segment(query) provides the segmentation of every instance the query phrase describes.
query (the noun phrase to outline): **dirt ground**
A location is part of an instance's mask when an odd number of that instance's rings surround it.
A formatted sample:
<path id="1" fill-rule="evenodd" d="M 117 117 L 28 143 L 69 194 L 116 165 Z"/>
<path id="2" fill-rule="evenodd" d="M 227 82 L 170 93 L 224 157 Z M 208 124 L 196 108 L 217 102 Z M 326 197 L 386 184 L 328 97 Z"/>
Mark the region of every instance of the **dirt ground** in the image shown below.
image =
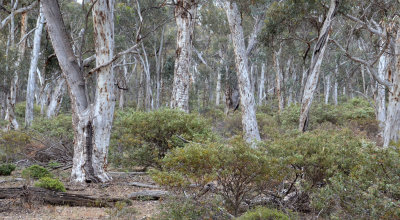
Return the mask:
<path id="1" fill-rule="evenodd" d="M 16 198 L 14 199 L 0 200 L 0 219 L 52 219 L 149 219 L 158 214 L 160 201 L 132 201 L 132 205 L 123 205 L 112 208 L 74 207 L 64 206 L 55 206 L 37 203 L 27 204 Z M 113 181 L 106 184 L 91 184 L 86 187 L 69 187 L 68 182 L 69 170 L 55 173 L 64 183 L 67 189 L 67 192 L 101 197 L 126 198 L 130 193 L 145 190 L 152 190 L 145 188 L 141 188 L 129 185 L 129 183 L 138 182 L 152 184 L 151 179 L 145 175 L 131 175 L 120 173 L 117 174 L 113 173 Z M 13 176 L 0 176 L 0 188 L 11 187 L 17 187 L 25 185 L 33 186 L 33 181 L 28 181 L 21 178 L 19 170 L 13 172 Z"/>

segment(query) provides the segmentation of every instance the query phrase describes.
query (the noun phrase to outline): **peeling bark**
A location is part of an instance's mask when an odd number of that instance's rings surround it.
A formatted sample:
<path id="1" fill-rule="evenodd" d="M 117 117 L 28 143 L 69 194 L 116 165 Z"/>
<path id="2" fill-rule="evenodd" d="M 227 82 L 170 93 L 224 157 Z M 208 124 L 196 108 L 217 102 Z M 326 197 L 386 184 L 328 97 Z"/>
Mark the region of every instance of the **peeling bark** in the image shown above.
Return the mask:
<path id="1" fill-rule="evenodd" d="M 51 118 L 57 115 L 60 109 L 64 93 L 65 93 L 66 86 L 65 83 L 65 79 L 62 77 L 60 77 L 57 81 L 57 83 L 53 93 L 50 99 L 50 102 L 47 108 L 47 110 L 46 114 L 47 118 Z"/>
<path id="2" fill-rule="evenodd" d="M 315 45 L 310 65 L 308 77 L 305 87 L 301 105 L 301 108 L 299 124 L 299 130 L 303 132 L 307 130 L 309 118 L 309 110 L 310 110 L 314 95 L 317 86 L 320 73 L 320 69 L 325 52 L 327 44 L 329 39 L 330 31 L 332 24 L 340 3 L 340 0 L 330 0 L 330 6 L 327 15 L 320 32 L 316 45 Z"/>
<path id="3" fill-rule="evenodd" d="M 191 58 L 192 50 L 192 45 L 193 35 L 196 13 L 197 4 L 195 0 L 177 0 L 175 8 L 175 19 L 177 26 L 177 45 L 174 72 L 173 90 L 172 92 L 171 107 L 174 108 L 180 109 L 186 112 L 189 112 L 189 97 L 190 75 L 189 70 Z"/>
<path id="4" fill-rule="evenodd" d="M 254 96 L 251 90 L 250 80 L 249 75 L 249 68 L 247 52 L 245 45 L 243 29 L 242 24 L 242 20 L 236 2 L 224 1 L 223 6 L 227 15 L 231 33 L 235 56 L 235 61 L 237 74 L 239 85 L 239 89 L 241 102 L 242 120 L 244 138 L 248 143 L 252 143 L 252 147 L 256 147 L 255 146 L 254 142 L 260 140 L 260 136 L 256 119 L 255 102 Z"/>

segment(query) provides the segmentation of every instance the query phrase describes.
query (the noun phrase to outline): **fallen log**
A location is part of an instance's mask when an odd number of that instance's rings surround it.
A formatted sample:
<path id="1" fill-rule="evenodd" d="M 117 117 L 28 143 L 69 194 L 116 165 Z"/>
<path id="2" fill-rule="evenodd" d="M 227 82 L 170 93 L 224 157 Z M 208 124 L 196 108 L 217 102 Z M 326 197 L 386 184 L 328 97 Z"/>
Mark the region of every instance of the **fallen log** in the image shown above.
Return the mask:
<path id="1" fill-rule="evenodd" d="M 152 185 L 138 182 L 132 182 L 130 183 L 129 183 L 126 185 L 133 186 L 147 188 L 157 189 L 162 188 L 156 185 Z"/>
<path id="2" fill-rule="evenodd" d="M 125 175 L 129 176 L 142 175 L 147 175 L 147 172 L 109 172 L 107 173 L 114 177 L 124 176 Z"/>
<path id="3" fill-rule="evenodd" d="M 125 202 L 131 204 L 130 200 L 117 198 L 106 198 L 94 197 L 86 195 L 77 194 L 61 192 L 58 192 L 41 188 L 33 187 L 28 187 L 24 186 L 22 187 L 0 188 L 0 199 L 21 198 L 28 202 L 37 201 L 53 205 L 63 205 L 76 206 L 99 207 L 113 207 L 116 202 Z"/>
<path id="4" fill-rule="evenodd" d="M 151 200 L 158 200 L 161 198 L 163 198 L 169 195 L 169 192 L 161 190 L 145 190 L 143 191 L 135 192 L 130 194 L 128 197 L 129 199 L 136 200 L 144 200 L 142 201 Z"/>

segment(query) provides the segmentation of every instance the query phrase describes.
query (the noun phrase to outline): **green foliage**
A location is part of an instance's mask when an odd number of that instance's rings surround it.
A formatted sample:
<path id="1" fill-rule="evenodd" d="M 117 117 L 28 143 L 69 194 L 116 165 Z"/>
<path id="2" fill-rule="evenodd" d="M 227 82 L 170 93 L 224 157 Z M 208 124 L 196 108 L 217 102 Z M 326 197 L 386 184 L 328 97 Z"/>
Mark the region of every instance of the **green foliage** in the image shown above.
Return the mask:
<path id="1" fill-rule="evenodd" d="M 27 134 L 23 132 L 17 131 L 0 131 L 0 161 L 6 162 L 13 161 L 19 158 L 19 154 L 23 152 L 24 148 L 30 143 L 31 143 L 31 137 Z"/>
<path id="2" fill-rule="evenodd" d="M 35 179 L 39 179 L 45 177 L 51 177 L 53 176 L 51 172 L 45 168 L 39 165 L 33 165 L 27 168 L 22 171 L 22 175 L 23 177 L 28 179 L 32 178 Z"/>
<path id="3" fill-rule="evenodd" d="M 112 219 L 116 218 L 119 219 L 123 218 L 124 219 L 135 219 L 134 217 L 137 213 L 138 212 L 136 208 L 132 207 L 129 207 L 127 203 L 119 201 L 117 202 L 116 202 L 114 207 L 106 210 L 106 212 Z"/>
<path id="4" fill-rule="evenodd" d="M 33 123 L 31 127 L 31 131 L 32 130 L 39 133 L 44 134 L 49 137 L 52 137 L 62 141 L 65 144 L 71 144 L 72 146 L 74 131 L 73 133 L 72 120 L 71 115 L 63 114 L 61 114 L 51 119 L 43 118 L 36 118 Z"/>
<path id="5" fill-rule="evenodd" d="M 15 105 L 15 115 L 17 118 L 19 122 L 20 122 L 24 121 L 25 115 L 26 106 L 26 102 L 20 102 Z M 36 105 L 34 105 L 34 116 L 39 116 L 40 114 L 40 106 Z"/>
<path id="6" fill-rule="evenodd" d="M 55 191 L 66 192 L 66 190 L 63 183 L 60 180 L 51 178 L 52 177 L 42 177 L 35 183 L 35 187 L 38 187 L 47 189 Z"/>
<path id="7" fill-rule="evenodd" d="M 197 201 L 192 199 L 188 199 L 179 197 L 172 197 L 162 204 L 160 213 L 156 218 L 161 220 L 182 219 L 194 220 L 213 219 L 229 219 L 227 215 L 218 208 L 222 206 L 221 202 L 217 199 L 206 201 Z"/>
<path id="8" fill-rule="evenodd" d="M 248 211 L 238 218 L 238 220 L 288 220 L 290 219 L 289 216 L 282 212 L 275 209 L 271 209 L 264 207 L 257 207 L 253 209 Z"/>
<path id="9" fill-rule="evenodd" d="M 16 165 L 12 164 L 1 164 L 0 167 L 0 176 L 7 176 L 11 175 L 12 171 L 14 171 L 16 169 Z"/>
<path id="10" fill-rule="evenodd" d="M 251 148 L 239 137 L 233 139 L 228 145 L 212 143 L 208 144 L 190 144 L 182 148 L 174 148 L 162 161 L 163 170 L 159 171 L 153 171 L 152 176 L 155 181 L 162 185 L 166 185 L 172 187 L 184 187 L 192 183 L 196 184 L 203 187 L 210 182 L 216 181 L 222 188 L 218 193 L 222 196 L 228 209 L 236 215 L 239 213 L 239 206 L 241 202 L 252 197 L 254 190 L 259 189 L 267 182 L 274 173 L 271 169 L 274 165 L 268 161 L 265 152 L 259 151 Z"/>
<path id="11" fill-rule="evenodd" d="M 216 139 L 215 135 L 212 133 L 210 125 L 207 120 L 204 119 L 197 114 L 189 114 L 176 110 L 165 109 L 151 112 L 139 112 L 129 109 L 122 112 L 117 112 L 115 118 L 114 129 L 112 134 L 110 154 L 110 161 L 119 166 L 129 167 L 137 165 L 148 166 L 158 166 L 158 160 L 162 158 L 169 150 L 178 147 L 184 147 L 185 141 L 191 141 L 200 143 L 204 143 Z"/>

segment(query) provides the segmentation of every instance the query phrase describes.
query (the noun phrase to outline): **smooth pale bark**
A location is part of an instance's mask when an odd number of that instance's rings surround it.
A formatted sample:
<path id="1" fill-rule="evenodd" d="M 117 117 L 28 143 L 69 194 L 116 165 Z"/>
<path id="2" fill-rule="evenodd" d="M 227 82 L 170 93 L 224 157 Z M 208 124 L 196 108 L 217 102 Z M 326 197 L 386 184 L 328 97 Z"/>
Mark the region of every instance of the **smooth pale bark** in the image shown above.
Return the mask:
<path id="1" fill-rule="evenodd" d="M 309 118 L 309 110 L 310 110 L 314 95 L 317 86 L 320 73 L 320 69 L 325 52 L 327 44 L 329 40 L 330 30 L 340 2 L 340 0 L 331 0 L 329 10 L 320 32 L 318 39 L 313 52 L 309 70 L 308 78 L 306 83 L 302 100 L 301 107 L 299 125 L 299 130 L 303 132 L 307 130 Z"/>
<path id="2" fill-rule="evenodd" d="M 106 174 L 108 148 L 115 103 L 114 90 L 114 77 L 110 63 L 113 57 L 113 13 L 114 1 L 110 0 L 97 0 L 93 8 L 93 19 L 96 56 L 96 62 L 97 72 L 95 98 L 93 106 L 88 104 L 87 93 L 84 78 L 75 56 L 62 18 L 60 9 L 57 1 L 51 0 L 42 0 L 41 2 L 47 22 L 48 32 L 50 37 L 61 68 L 68 85 L 69 93 L 71 101 L 72 117 L 74 132 L 74 149 L 73 166 L 71 174 L 71 181 L 75 183 L 94 182 L 106 182 L 112 178 Z"/>
<path id="3" fill-rule="evenodd" d="M 386 97 L 385 86 L 380 84 L 376 81 L 375 88 L 375 98 L 376 114 L 376 118 L 379 123 L 380 128 L 383 130 L 385 126 L 386 116 Z M 378 67 L 378 76 L 382 79 L 386 79 L 387 74 L 386 74 L 389 63 L 386 54 L 384 54 L 380 57 Z"/>
<path id="4" fill-rule="evenodd" d="M 25 12 L 21 14 L 21 32 L 20 43 L 18 46 L 18 50 L 17 59 L 14 63 L 14 67 L 15 69 L 12 81 L 11 80 L 10 90 L 7 102 L 7 111 L 6 115 L 7 115 L 6 121 L 7 119 L 9 122 L 7 128 L 7 130 L 11 130 L 13 129 L 17 130 L 19 129 L 19 125 L 16 119 L 15 114 L 15 110 L 16 98 L 18 89 L 19 77 L 19 71 L 22 60 L 25 53 L 26 45 L 26 38 L 23 37 L 25 36 L 27 29 L 28 21 L 28 17 L 27 12 Z"/>
<path id="5" fill-rule="evenodd" d="M 40 9 L 39 15 L 37 20 L 36 29 L 34 33 L 33 46 L 30 67 L 28 77 L 26 97 L 25 121 L 25 127 L 30 127 L 32 122 L 34 118 L 34 100 L 35 92 L 36 76 L 36 72 L 38 64 L 40 48 L 41 39 L 43 26 L 44 26 L 45 18 L 43 14 L 42 9 Z"/>
<path id="6" fill-rule="evenodd" d="M 393 85 L 389 93 L 389 103 L 387 109 L 387 116 L 383 135 L 384 147 L 388 147 L 391 142 L 396 142 L 399 140 L 400 124 L 400 30 L 397 30 L 397 33 L 395 41 L 395 71 L 393 75 L 392 73 L 392 78 L 388 80 L 391 81 Z"/>
<path id="7" fill-rule="evenodd" d="M 172 108 L 180 109 L 186 112 L 189 112 L 189 97 L 190 75 L 189 70 L 192 53 L 192 44 L 195 22 L 196 10 L 197 4 L 195 0 L 177 0 L 176 3 L 174 12 L 175 14 L 175 19 L 177 27 L 177 44 L 175 64 L 174 71 L 174 76 L 172 96 L 171 103 Z"/>
<path id="8" fill-rule="evenodd" d="M 363 65 L 361 65 L 361 73 L 362 77 L 363 89 L 363 93 L 366 94 L 366 85 L 365 74 L 365 70 Z"/>
<path id="9" fill-rule="evenodd" d="M 338 104 L 338 79 L 337 81 L 338 77 L 338 64 L 336 64 L 334 78 L 334 82 L 332 94 L 332 97 L 334 105 L 337 106 Z"/>
<path id="10" fill-rule="evenodd" d="M 265 96 L 266 96 L 265 93 L 265 64 L 263 63 L 261 67 L 261 73 L 259 85 L 258 100 L 259 98 L 258 103 L 259 105 L 263 105 Z"/>
<path id="11" fill-rule="evenodd" d="M 221 69 L 222 68 L 218 67 L 217 72 L 217 77 L 216 92 L 216 103 L 215 101 L 216 106 L 219 106 L 220 105 L 220 101 L 221 87 L 221 79 L 222 75 L 221 73 Z"/>
<path id="12" fill-rule="evenodd" d="M 331 86 L 331 75 L 329 74 L 325 76 L 324 87 L 324 102 L 326 105 L 330 102 L 329 101 Z"/>
<path id="13" fill-rule="evenodd" d="M 282 71 L 280 67 L 280 57 L 282 49 L 281 45 L 279 49 L 279 50 L 274 52 L 274 63 L 276 74 L 275 80 L 276 94 L 278 98 L 278 112 L 282 112 L 284 108 L 284 104 L 283 85 L 283 75 Z"/>
<path id="14" fill-rule="evenodd" d="M 295 97 L 296 97 L 295 91 L 296 89 L 295 84 L 296 86 L 297 76 L 297 75 L 295 71 L 294 72 L 293 62 L 292 65 L 290 73 L 290 77 L 291 77 L 289 85 L 288 94 L 289 92 L 288 101 L 288 105 L 289 107 L 292 103 L 296 103 L 297 102 Z"/>
<path id="15" fill-rule="evenodd" d="M 55 87 L 53 94 L 51 95 L 49 104 L 47 108 L 46 116 L 47 118 L 51 118 L 57 115 L 60 109 L 63 97 L 65 92 L 66 86 L 65 79 L 61 76 L 60 76 Z"/>
<path id="16" fill-rule="evenodd" d="M 256 119 L 255 102 L 254 96 L 251 90 L 250 80 L 249 76 L 248 55 L 245 45 L 244 38 L 241 15 L 235 2 L 223 1 L 223 7 L 227 15 L 228 20 L 231 33 L 232 41 L 235 55 L 235 59 L 236 69 L 238 79 L 240 96 L 241 102 L 242 120 L 244 139 L 249 143 L 260 140 L 260 136 Z M 255 147 L 255 144 L 252 144 L 252 147 Z"/>
<path id="17" fill-rule="evenodd" d="M 145 90 L 145 96 L 144 100 L 145 110 L 147 111 L 151 111 L 149 110 L 153 109 L 152 103 L 153 101 L 153 96 L 151 88 L 151 80 L 150 69 L 150 65 L 148 61 L 148 57 L 143 42 L 142 43 L 142 47 L 143 57 L 140 53 L 139 56 L 139 58 L 142 64 L 145 78 L 145 82 L 144 86 Z"/>
<path id="18" fill-rule="evenodd" d="M 160 108 L 160 104 L 161 86 L 161 82 L 162 56 L 163 52 L 164 36 L 164 32 L 165 28 L 164 26 L 161 33 L 160 44 L 158 51 L 155 49 L 154 53 L 156 62 L 156 93 L 155 104 L 155 108 L 158 109 Z"/>
<path id="19" fill-rule="evenodd" d="M 137 101 L 137 105 L 136 109 L 139 110 L 144 109 L 144 105 L 145 101 L 144 102 L 145 96 L 144 97 L 145 92 L 144 83 L 145 74 L 142 66 L 141 70 L 139 71 L 139 75 L 140 74 L 138 78 L 139 78 L 138 83 L 138 90 L 137 95 L 138 93 Z"/>

